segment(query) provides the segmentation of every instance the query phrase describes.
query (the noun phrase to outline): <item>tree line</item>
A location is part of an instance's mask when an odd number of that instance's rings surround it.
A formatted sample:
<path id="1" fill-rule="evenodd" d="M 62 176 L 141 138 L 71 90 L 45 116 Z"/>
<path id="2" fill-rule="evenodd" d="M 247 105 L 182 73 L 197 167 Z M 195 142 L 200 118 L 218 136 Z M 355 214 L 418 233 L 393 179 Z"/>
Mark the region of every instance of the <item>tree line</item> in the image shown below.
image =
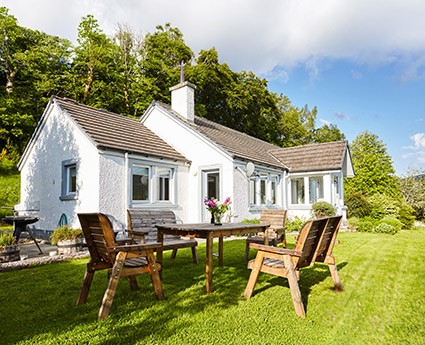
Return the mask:
<path id="1" fill-rule="evenodd" d="M 197 56 L 185 42 L 182 32 L 169 24 L 157 26 L 155 32 L 144 35 L 137 34 L 128 25 L 120 24 L 112 36 L 107 36 L 101 29 L 97 20 L 91 15 L 82 18 L 78 26 L 77 44 L 73 45 L 69 40 L 20 26 L 16 18 L 4 7 L 0 8 L 0 160 L 17 161 L 34 130 L 50 97 L 56 95 L 73 99 L 84 104 L 133 117 L 140 117 L 153 100 L 170 103 L 169 88 L 179 82 L 181 64 L 184 64 L 185 79 L 196 85 L 195 102 L 195 111 L 197 115 L 283 147 L 338 140 L 346 138 L 334 124 L 316 128 L 317 108 L 305 106 L 300 108 L 292 105 L 288 97 L 268 90 L 267 80 L 249 71 L 234 72 L 226 63 L 221 63 L 216 49 L 201 50 Z"/>

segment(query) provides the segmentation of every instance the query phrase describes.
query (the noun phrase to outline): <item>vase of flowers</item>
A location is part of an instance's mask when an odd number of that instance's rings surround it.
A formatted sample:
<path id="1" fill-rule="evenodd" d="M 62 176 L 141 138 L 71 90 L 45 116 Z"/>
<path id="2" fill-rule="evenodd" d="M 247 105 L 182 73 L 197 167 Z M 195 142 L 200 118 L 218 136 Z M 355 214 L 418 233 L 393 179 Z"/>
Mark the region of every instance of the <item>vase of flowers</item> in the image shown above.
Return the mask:
<path id="1" fill-rule="evenodd" d="M 216 199 L 212 197 L 210 198 L 205 198 L 204 203 L 206 207 L 211 213 L 211 223 L 213 223 L 216 225 L 222 225 L 221 221 L 224 214 L 229 208 L 230 202 L 231 204 L 230 197 L 227 197 L 224 202 L 221 203 L 221 202 Z"/>

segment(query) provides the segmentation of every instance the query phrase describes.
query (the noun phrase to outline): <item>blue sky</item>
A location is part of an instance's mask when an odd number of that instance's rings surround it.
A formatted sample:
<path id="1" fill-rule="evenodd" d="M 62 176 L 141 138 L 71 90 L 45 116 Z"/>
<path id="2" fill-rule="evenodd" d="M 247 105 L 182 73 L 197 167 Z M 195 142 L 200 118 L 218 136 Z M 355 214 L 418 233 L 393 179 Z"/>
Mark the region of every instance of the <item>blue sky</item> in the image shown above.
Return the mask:
<path id="1" fill-rule="evenodd" d="M 93 14 L 106 34 L 112 34 L 118 23 L 126 23 L 136 32 L 144 34 L 154 31 L 156 25 L 170 23 L 181 30 L 187 43 L 197 55 L 201 49 L 217 48 L 221 62 L 227 62 L 234 71 L 249 70 L 269 80 L 269 90 L 287 95 L 295 106 L 318 106 L 317 124 L 330 123 L 337 125 L 350 141 L 366 130 L 376 134 L 386 145 L 398 175 L 404 175 L 410 168 L 425 169 L 425 1 L 419 0 L 181 0 L 36 0 L 0 0 L 0 6 L 6 6 L 22 25 L 76 41 L 78 24 L 84 15 Z"/>

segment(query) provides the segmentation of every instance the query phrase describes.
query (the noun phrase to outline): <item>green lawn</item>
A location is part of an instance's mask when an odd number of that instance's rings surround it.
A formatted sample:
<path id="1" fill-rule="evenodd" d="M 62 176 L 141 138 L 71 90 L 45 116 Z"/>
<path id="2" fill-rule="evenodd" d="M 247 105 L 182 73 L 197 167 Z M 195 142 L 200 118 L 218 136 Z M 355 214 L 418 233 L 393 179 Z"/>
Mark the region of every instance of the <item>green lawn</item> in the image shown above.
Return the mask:
<path id="1" fill-rule="evenodd" d="M 393 236 L 364 233 L 339 233 L 339 242 L 334 251 L 344 288 L 343 293 L 335 294 L 327 266 L 320 265 L 302 270 L 300 285 L 308 316 L 304 319 L 296 317 L 286 280 L 262 273 L 251 300 L 241 299 L 249 274 L 243 261 L 244 240 L 225 241 L 224 268 L 215 267 L 213 274 L 215 292 L 208 295 L 204 293 L 205 245 L 199 245 L 200 265 L 192 264 L 190 249 L 179 252 L 176 260 L 171 259 L 168 252 L 164 260 L 163 282 L 166 301 L 155 301 L 148 276 L 138 277 L 140 291 L 131 291 L 126 281 L 121 281 L 110 315 L 105 321 L 97 322 L 97 315 L 107 281 L 104 272 L 96 273 L 87 304 L 78 306 L 75 303 L 84 272 L 86 259 L 53 264 L 17 271 L 0 273 L 0 317 L 0 344 L 225 344 L 425 344 L 425 265 L 425 230 L 403 231 Z"/>

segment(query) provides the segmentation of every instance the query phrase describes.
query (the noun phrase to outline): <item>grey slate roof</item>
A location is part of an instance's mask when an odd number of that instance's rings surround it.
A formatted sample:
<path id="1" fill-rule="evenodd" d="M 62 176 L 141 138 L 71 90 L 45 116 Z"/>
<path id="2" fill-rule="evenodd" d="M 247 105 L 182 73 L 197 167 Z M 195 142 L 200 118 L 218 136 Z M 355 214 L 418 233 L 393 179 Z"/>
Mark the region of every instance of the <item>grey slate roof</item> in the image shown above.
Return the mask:
<path id="1" fill-rule="evenodd" d="M 343 168 L 343 163 L 347 148 L 349 148 L 346 140 L 341 141 L 317 144 L 313 144 L 288 148 L 282 148 L 269 152 L 274 156 L 288 166 L 290 172 L 305 172 L 325 170 L 338 170 Z"/>
<path id="2" fill-rule="evenodd" d="M 281 169 L 286 169 L 286 165 L 267 152 L 278 149 L 280 147 L 238 131 L 219 124 L 204 118 L 195 116 L 194 123 L 182 120 L 186 124 L 191 126 L 196 130 L 215 143 L 234 157 L 248 161 L 274 167 Z M 154 104 L 161 107 L 173 115 L 181 119 L 180 115 L 179 115 L 171 109 L 170 105 L 159 102 L 155 102 Z"/>
<path id="3" fill-rule="evenodd" d="M 178 152 L 141 123 L 137 120 L 121 115 L 104 110 L 95 108 L 80 104 L 75 101 L 65 98 L 53 97 L 52 100 L 56 103 L 71 116 L 92 139 L 99 149 L 109 149 L 135 153 L 163 158 L 168 158 L 173 160 L 188 161 L 183 155 Z"/>

